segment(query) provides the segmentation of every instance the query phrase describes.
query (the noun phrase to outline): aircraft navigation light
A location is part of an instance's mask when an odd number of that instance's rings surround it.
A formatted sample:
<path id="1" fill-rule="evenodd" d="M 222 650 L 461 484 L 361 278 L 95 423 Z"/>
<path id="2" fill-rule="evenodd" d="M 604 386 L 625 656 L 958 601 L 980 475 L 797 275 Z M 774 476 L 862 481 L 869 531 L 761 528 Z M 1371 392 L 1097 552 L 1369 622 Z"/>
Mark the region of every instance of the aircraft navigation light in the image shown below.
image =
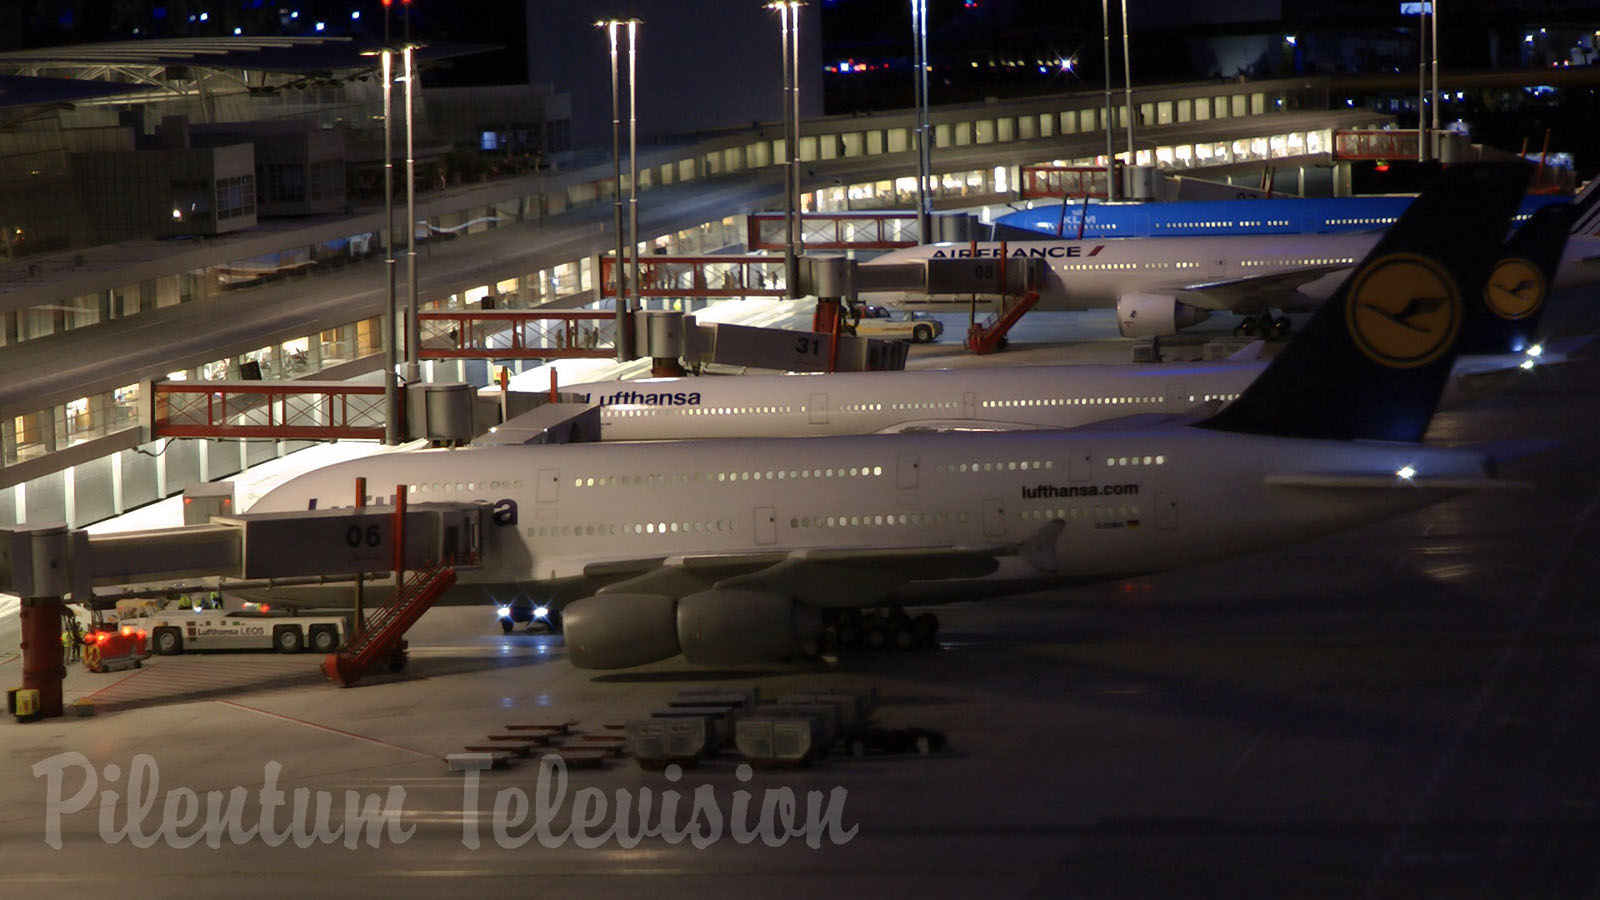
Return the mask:
<path id="1" fill-rule="evenodd" d="M 1536 343 L 1527 348 L 1525 352 L 1528 357 L 1535 358 L 1542 356 L 1543 352 L 1542 344 Z"/>
<path id="2" fill-rule="evenodd" d="M 533 612 L 535 618 L 545 618 L 549 615 L 550 611 L 548 607 L 543 605 L 540 605 L 535 608 Z"/>
<path id="3" fill-rule="evenodd" d="M 1403 466 L 1396 471 L 1397 478 L 1407 481 L 1411 481 L 1417 473 L 1416 469 L 1412 466 L 1408 464 Z"/>
<path id="4" fill-rule="evenodd" d="M 510 617 L 511 609 L 509 606 L 501 606 L 497 608 L 497 616 L 501 618 L 506 618 Z"/>

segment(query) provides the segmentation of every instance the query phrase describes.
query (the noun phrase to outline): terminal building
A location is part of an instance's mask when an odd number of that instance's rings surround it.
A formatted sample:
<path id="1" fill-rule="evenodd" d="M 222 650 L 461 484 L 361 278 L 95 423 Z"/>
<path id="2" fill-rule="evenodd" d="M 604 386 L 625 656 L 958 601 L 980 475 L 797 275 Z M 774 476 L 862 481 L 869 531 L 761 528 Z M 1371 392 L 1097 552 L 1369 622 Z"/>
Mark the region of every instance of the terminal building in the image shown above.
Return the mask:
<path id="1" fill-rule="evenodd" d="M 381 370 L 385 272 L 380 89 L 371 58 L 339 38 L 223 38 L 0 53 L 0 74 L 31 89 L 7 92 L 0 142 L 5 258 L 0 271 L 0 525 L 61 521 L 80 527 L 297 448 L 292 441 L 159 440 L 149 428 L 150 384 L 164 380 L 355 378 Z M 423 89 L 416 108 L 418 295 L 421 310 L 608 307 L 597 285 L 600 259 L 617 244 L 608 222 L 617 186 L 608 160 L 590 165 L 570 148 L 570 99 L 548 88 Z M 1334 107 L 1328 79 L 1296 79 L 1145 87 L 1133 93 L 1138 165 L 1258 186 L 1270 170 L 1277 191 L 1322 196 L 1342 191 L 1341 167 L 1373 140 L 1399 147 L 1406 136 L 1369 134 L 1389 123 L 1383 114 Z M 786 147 L 779 125 L 760 123 L 640 149 L 640 253 L 682 255 L 740 251 L 746 240 L 746 214 L 781 208 Z M 940 210 L 1022 201 L 1037 184 L 1038 167 L 1105 166 L 1107 108 L 1099 91 L 934 109 L 932 116 L 933 198 Z M 804 119 L 797 146 L 805 210 L 818 212 L 903 210 L 915 206 L 915 114 L 907 111 Z M 446 366 L 437 377 L 487 379 L 486 364 Z M 1129 110 L 1119 101 L 1110 113 L 1119 143 Z M 701 301 L 665 298 L 652 304 L 691 311 Z M 459 51 L 442 44 L 418 51 L 423 60 Z"/>

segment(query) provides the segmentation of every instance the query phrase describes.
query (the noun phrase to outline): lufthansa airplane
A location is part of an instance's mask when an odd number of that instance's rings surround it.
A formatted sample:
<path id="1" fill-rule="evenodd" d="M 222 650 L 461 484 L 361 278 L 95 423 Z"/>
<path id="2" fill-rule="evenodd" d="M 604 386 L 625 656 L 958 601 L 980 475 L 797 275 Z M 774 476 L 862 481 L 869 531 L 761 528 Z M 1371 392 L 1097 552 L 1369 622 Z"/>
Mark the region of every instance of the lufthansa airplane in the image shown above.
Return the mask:
<path id="1" fill-rule="evenodd" d="M 292 479 L 257 501 L 258 512 L 338 505 L 358 475 L 380 485 L 403 485 L 410 501 L 487 499 L 497 503 L 481 567 L 461 570 L 454 601 L 479 602 L 520 592 L 562 600 L 568 658 L 579 667 L 619 669 L 682 654 L 691 663 L 719 665 L 779 658 L 820 636 L 824 615 L 883 606 L 916 582 L 983 577 L 1009 563 L 1062 583 L 1170 569 L 1288 544 L 1402 513 L 1465 491 L 1500 487 L 1485 453 L 1419 445 L 1462 339 L 1474 340 L 1516 309 L 1485 302 L 1485 290 L 1528 173 L 1525 166 L 1461 165 L 1445 170 L 1306 327 L 1229 407 L 1203 422 L 1143 416 L 1074 430 L 468 448 L 406 452 L 342 463 Z"/>
<path id="2" fill-rule="evenodd" d="M 1092 239 L 997 242 L 946 242 L 894 250 L 870 261 L 866 265 L 906 263 L 931 258 L 972 259 L 978 278 L 996 277 L 996 259 L 1045 259 L 1048 264 L 1035 308 L 1047 311 L 1115 307 L 1120 332 L 1127 337 L 1167 337 L 1223 311 L 1246 316 L 1234 333 L 1281 337 L 1289 331 L 1289 320 L 1273 310 L 1313 310 L 1340 287 L 1349 268 L 1379 241 L 1379 231 L 1361 233 Z M 1555 290 L 1594 283 L 1600 276 L 1600 238 L 1584 232 L 1570 237 L 1552 285 Z M 861 293 L 860 301 L 894 308 L 966 312 L 974 302 L 973 295 L 894 291 Z M 1600 193 L 1593 182 L 1574 202 L 1584 222 L 1591 208 L 1600 205 Z M 993 309 L 997 301 L 993 294 L 975 298 L 979 309 Z"/>
<path id="3" fill-rule="evenodd" d="M 1268 365 L 1255 359 L 1258 343 L 1236 354 L 1236 359 L 1168 365 L 1129 364 L 972 368 L 907 372 L 858 372 L 821 375 L 760 375 L 659 378 L 574 384 L 564 390 L 599 406 L 604 440 L 651 440 L 717 437 L 776 437 L 938 431 L 1070 428 L 1129 415 L 1147 413 L 1192 414 L 1212 412 L 1237 397 Z M 1505 385 L 1533 368 L 1564 362 L 1568 341 L 1546 344 L 1538 338 L 1543 296 L 1554 273 L 1577 209 L 1570 204 L 1542 208 L 1508 239 L 1503 255 L 1533 261 L 1538 271 L 1516 274 L 1507 269 L 1490 289 L 1528 311 L 1461 351 L 1440 404 L 1449 409 Z"/>

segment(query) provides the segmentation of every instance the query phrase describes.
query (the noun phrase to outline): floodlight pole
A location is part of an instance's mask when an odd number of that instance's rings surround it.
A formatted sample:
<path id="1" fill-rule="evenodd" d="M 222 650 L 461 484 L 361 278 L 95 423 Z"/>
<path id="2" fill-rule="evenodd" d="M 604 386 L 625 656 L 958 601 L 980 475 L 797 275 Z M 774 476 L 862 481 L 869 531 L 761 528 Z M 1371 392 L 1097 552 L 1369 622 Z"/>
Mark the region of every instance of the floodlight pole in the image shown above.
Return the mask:
<path id="1" fill-rule="evenodd" d="M 790 166 L 794 173 L 792 183 L 793 197 L 790 206 L 792 211 L 791 246 L 796 259 L 794 269 L 789 281 L 788 295 L 792 298 L 801 296 L 798 273 L 798 257 L 803 254 L 804 237 L 802 223 L 801 188 L 799 149 L 801 134 L 799 67 L 800 50 L 799 13 L 804 3 L 799 0 L 787 0 L 792 30 L 789 48 L 791 72 L 790 76 L 791 90 L 790 99 L 795 145 L 790 157 Z"/>
<path id="2" fill-rule="evenodd" d="M 1109 11 L 1108 6 L 1109 0 L 1102 0 L 1103 42 L 1105 101 L 1105 118 L 1104 125 L 1106 145 L 1107 200 L 1115 200 L 1119 193 L 1116 188 L 1115 163 L 1113 144 L 1113 127 L 1114 117 L 1112 95 L 1112 72 Z"/>
<path id="3" fill-rule="evenodd" d="M 629 118 L 629 245 L 632 262 L 630 289 L 633 299 L 629 305 L 630 309 L 643 308 L 643 299 L 641 293 L 638 212 L 637 129 L 636 78 L 636 37 L 639 20 L 630 18 L 627 22 L 628 28 L 628 62 Z M 635 335 L 629 335 L 630 347 Z"/>
<path id="4" fill-rule="evenodd" d="M 927 36 L 927 0 L 911 0 L 913 24 L 914 56 L 914 98 L 916 107 L 917 125 L 918 178 L 917 185 L 919 235 L 922 242 L 931 243 L 933 239 L 931 231 L 931 201 L 928 183 L 931 177 L 931 129 L 928 109 L 929 103 Z"/>
<path id="5" fill-rule="evenodd" d="M 420 350 L 420 330 L 418 320 L 418 300 L 415 203 L 414 104 L 414 84 L 417 76 L 414 57 L 414 47 L 408 42 L 403 49 L 403 63 L 406 73 L 405 96 L 405 117 L 407 198 L 406 206 L 408 249 L 407 253 L 408 299 L 405 317 L 406 323 L 406 345 L 405 380 L 410 384 L 420 380 L 419 354 Z"/>
<path id="6" fill-rule="evenodd" d="M 614 277 L 616 346 L 618 363 L 628 361 L 627 311 L 627 297 L 625 269 L 626 260 L 621 187 L 621 141 L 618 27 L 620 20 L 613 19 L 596 23 L 606 28 L 609 42 L 611 68 L 614 195 L 613 225 L 616 242 L 616 255 L 613 268 Z"/>
<path id="7" fill-rule="evenodd" d="M 1131 88 L 1131 58 L 1129 50 L 1128 13 L 1127 0 L 1121 0 L 1122 22 L 1122 35 L 1124 59 L 1126 108 L 1129 160 L 1127 164 L 1131 167 L 1138 165 L 1134 143 L 1134 124 L 1136 115 Z"/>
<path id="8" fill-rule="evenodd" d="M 1438 157 L 1438 136 L 1440 132 L 1440 106 L 1438 68 L 1437 31 L 1437 0 L 1429 0 L 1429 14 L 1432 81 L 1432 106 L 1430 139 L 1432 156 Z"/>
<path id="9" fill-rule="evenodd" d="M 393 217 L 392 102 L 393 53 L 387 47 L 380 52 L 381 61 L 384 132 L 384 176 L 385 220 L 384 237 L 387 279 L 384 347 L 385 359 L 385 443 L 393 446 L 400 443 L 400 421 L 397 376 L 398 355 L 397 346 L 400 330 L 398 318 L 396 258 L 394 252 Z"/>
<path id="10" fill-rule="evenodd" d="M 1428 8 L 1427 0 L 1418 3 L 1419 64 L 1418 75 L 1418 117 L 1417 130 L 1418 142 L 1417 158 L 1420 163 L 1428 161 L 1426 107 L 1426 78 L 1428 55 L 1428 34 L 1427 30 Z"/>

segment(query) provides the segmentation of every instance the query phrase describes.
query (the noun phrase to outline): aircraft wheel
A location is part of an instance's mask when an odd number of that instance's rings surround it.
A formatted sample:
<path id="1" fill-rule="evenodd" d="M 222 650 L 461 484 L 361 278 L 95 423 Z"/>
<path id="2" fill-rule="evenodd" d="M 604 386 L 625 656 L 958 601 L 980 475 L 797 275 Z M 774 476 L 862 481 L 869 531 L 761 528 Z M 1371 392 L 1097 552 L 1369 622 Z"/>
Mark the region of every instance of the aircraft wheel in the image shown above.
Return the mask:
<path id="1" fill-rule="evenodd" d="M 175 628 L 169 627 L 164 627 L 156 630 L 154 637 L 154 648 L 159 655 L 175 655 L 183 652 L 183 641 L 181 633 Z"/>
<path id="2" fill-rule="evenodd" d="M 1253 316 L 1244 316 L 1235 328 L 1233 332 L 1235 337 L 1248 337 L 1253 335 L 1257 331 L 1256 318 Z"/>
<path id="3" fill-rule="evenodd" d="M 1273 320 L 1270 337 L 1275 338 L 1283 338 L 1288 336 L 1292 329 L 1292 324 L 1290 320 L 1287 316 L 1282 316 Z"/>
<path id="4" fill-rule="evenodd" d="M 299 628 L 295 626 L 280 626 L 273 631 L 273 646 L 278 652 L 287 654 L 301 652 L 304 648 L 304 638 Z"/>
<path id="5" fill-rule="evenodd" d="M 562 634 L 562 618 L 559 612 L 552 611 L 546 616 L 545 623 L 550 634 Z"/>
<path id="6" fill-rule="evenodd" d="M 880 622 L 866 627 L 864 631 L 864 641 L 867 647 L 874 650 L 881 649 L 889 643 L 889 630 Z"/>
<path id="7" fill-rule="evenodd" d="M 907 651 L 912 649 L 919 643 L 911 627 L 904 627 L 897 623 L 892 632 L 892 641 L 897 650 Z"/>
<path id="8" fill-rule="evenodd" d="M 509 617 L 503 617 L 499 619 L 500 626 L 502 627 L 503 632 L 508 634 L 512 632 L 515 626 L 514 621 Z"/>
<path id="9" fill-rule="evenodd" d="M 836 628 L 836 634 L 839 645 L 843 647 L 853 647 L 859 645 L 864 637 L 862 628 L 858 623 L 846 621 L 839 624 Z"/>
<path id="10" fill-rule="evenodd" d="M 317 625 L 312 627 L 310 635 L 311 646 L 314 651 L 320 653 L 329 653 L 338 648 L 339 640 L 336 629 L 330 625 Z"/>
<path id="11" fill-rule="evenodd" d="M 912 631 L 920 644 L 931 644 L 939 631 L 940 624 L 937 616 L 932 613 L 921 613 L 912 620 Z"/>

